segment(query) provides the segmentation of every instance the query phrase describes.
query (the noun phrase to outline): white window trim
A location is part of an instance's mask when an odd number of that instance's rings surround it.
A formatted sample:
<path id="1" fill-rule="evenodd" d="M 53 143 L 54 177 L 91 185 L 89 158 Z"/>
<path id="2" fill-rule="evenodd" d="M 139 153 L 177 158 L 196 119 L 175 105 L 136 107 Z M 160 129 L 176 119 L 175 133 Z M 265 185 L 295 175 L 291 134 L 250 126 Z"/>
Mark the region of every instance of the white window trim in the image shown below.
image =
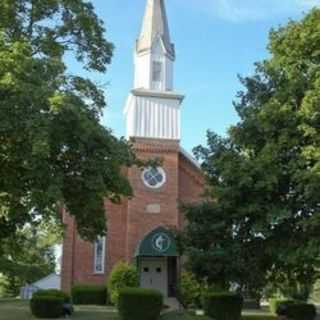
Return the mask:
<path id="1" fill-rule="evenodd" d="M 102 239 L 103 246 L 102 247 L 102 270 L 97 270 L 97 245 L 95 241 L 94 245 L 94 274 L 104 274 L 105 272 L 105 266 L 106 248 L 106 238 L 105 236 L 103 237 L 98 237 Z"/>
<path id="2" fill-rule="evenodd" d="M 159 173 L 161 173 L 163 177 L 163 181 L 154 186 L 150 185 L 146 180 L 144 176 L 147 171 L 150 170 L 150 167 L 144 169 L 141 175 L 142 180 L 145 186 L 151 189 L 160 189 L 167 181 L 166 173 L 164 169 L 160 167 L 157 167 L 157 171 L 158 169 Z"/>

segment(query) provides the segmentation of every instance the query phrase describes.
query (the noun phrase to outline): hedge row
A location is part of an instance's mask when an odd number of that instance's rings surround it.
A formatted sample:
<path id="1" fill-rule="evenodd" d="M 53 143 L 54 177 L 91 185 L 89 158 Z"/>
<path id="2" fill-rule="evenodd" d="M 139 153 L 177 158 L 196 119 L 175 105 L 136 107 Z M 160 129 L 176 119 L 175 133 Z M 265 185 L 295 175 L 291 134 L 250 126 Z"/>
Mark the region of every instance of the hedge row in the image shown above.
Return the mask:
<path id="1" fill-rule="evenodd" d="M 243 298 L 239 294 L 226 292 L 227 293 L 212 292 L 206 294 L 204 298 L 204 308 L 207 316 L 216 320 L 240 320 L 243 306 Z"/>
<path id="2" fill-rule="evenodd" d="M 66 294 L 66 293 L 59 290 L 54 289 L 51 289 L 47 290 L 40 290 L 34 293 L 32 298 L 34 299 L 40 297 L 54 297 L 62 299 L 65 303 L 69 303 L 71 300 L 70 295 Z"/>
<path id="3" fill-rule="evenodd" d="M 72 299 L 74 304 L 79 305 L 106 305 L 108 301 L 107 295 L 108 297 L 107 289 L 105 286 L 99 285 L 77 285 L 72 288 Z"/>
<path id="4" fill-rule="evenodd" d="M 161 293 L 157 291 L 149 289 L 133 288 L 127 288 L 119 291 L 119 295 L 118 306 L 119 313 L 122 320 L 158 320 L 161 311 L 163 306 L 163 297 Z"/>
<path id="5" fill-rule="evenodd" d="M 39 318 L 48 318 L 48 319 L 61 317 L 63 314 L 63 299 L 55 297 L 51 297 L 48 296 L 44 297 L 39 297 L 31 300 L 30 305 L 32 314 L 36 317 Z"/>
<path id="6" fill-rule="evenodd" d="M 291 305 L 290 305 L 287 310 L 287 317 L 292 320 L 313 320 L 316 318 L 317 314 L 316 308 L 313 304 L 301 303 L 296 303 Z"/>
<path id="7" fill-rule="evenodd" d="M 303 302 L 296 301 L 292 300 L 274 299 L 270 302 L 270 306 L 272 311 L 276 310 L 275 313 L 280 316 L 284 316 L 289 319 L 292 320 L 314 320 L 316 317 L 317 313 L 316 308 L 313 304 L 310 304 Z"/>
<path id="8" fill-rule="evenodd" d="M 30 306 L 32 314 L 37 318 L 45 318 L 49 319 L 54 318 L 58 318 L 64 315 L 64 304 L 70 303 L 70 296 L 61 291 L 57 290 L 41 290 L 35 293 L 34 293 L 32 298 L 30 302 Z"/>

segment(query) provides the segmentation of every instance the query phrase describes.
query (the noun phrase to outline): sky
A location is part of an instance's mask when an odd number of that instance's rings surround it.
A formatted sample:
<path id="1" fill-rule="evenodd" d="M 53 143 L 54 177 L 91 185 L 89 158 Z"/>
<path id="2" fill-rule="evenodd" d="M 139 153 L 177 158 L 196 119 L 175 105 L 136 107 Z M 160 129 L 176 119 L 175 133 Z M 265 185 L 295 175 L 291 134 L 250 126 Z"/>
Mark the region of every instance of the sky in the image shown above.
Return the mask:
<path id="1" fill-rule="evenodd" d="M 222 135 L 226 134 L 229 127 L 239 121 L 233 105 L 237 92 L 242 89 L 237 75 L 247 76 L 252 74 L 254 70 L 254 63 L 268 57 L 267 45 L 269 30 L 285 24 L 291 19 L 298 19 L 314 6 L 320 6 L 320 0 L 166 0 L 166 5 L 172 40 L 176 47 L 177 58 L 175 65 L 175 90 L 186 95 L 182 108 L 182 145 L 186 150 L 191 151 L 193 147 L 206 142 L 206 131 L 210 129 Z M 125 102 L 133 83 L 133 52 L 135 41 L 139 34 L 147 0 L 92 0 L 98 15 L 104 22 L 107 30 L 106 38 L 115 44 L 114 58 L 106 74 L 101 75 L 93 73 L 89 74 L 90 78 L 104 86 L 108 105 L 105 111 L 102 121 L 104 125 L 112 129 L 115 135 L 120 137 L 125 135 L 125 124 L 123 110 Z M 88 76 L 79 65 L 70 60 L 69 67 L 72 72 Z"/>

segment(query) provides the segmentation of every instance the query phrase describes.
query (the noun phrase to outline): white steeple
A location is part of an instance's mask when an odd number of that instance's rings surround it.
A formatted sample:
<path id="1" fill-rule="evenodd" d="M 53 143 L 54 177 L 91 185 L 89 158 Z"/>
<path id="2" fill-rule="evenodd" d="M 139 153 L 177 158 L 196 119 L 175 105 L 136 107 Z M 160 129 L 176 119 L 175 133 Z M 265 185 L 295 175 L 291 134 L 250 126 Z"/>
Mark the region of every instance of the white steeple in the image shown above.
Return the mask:
<path id="1" fill-rule="evenodd" d="M 184 97 L 173 92 L 173 67 L 175 59 L 175 51 L 174 46 L 171 42 L 169 29 L 164 0 L 147 0 L 147 5 L 140 35 L 136 43 L 134 55 L 135 72 L 134 79 L 134 88 L 129 96 L 125 110 L 127 121 L 127 137 L 140 137 L 162 139 L 169 139 L 180 140 L 180 105 Z"/>
<path id="2" fill-rule="evenodd" d="M 164 0 L 148 0 L 140 36 L 136 43 L 135 58 L 135 88 L 142 88 L 163 91 L 173 91 L 173 63 L 175 59 L 175 52 L 174 45 L 171 43 L 169 29 L 164 2 Z"/>
<path id="3" fill-rule="evenodd" d="M 152 49 L 153 43 L 159 39 L 156 38 L 160 38 L 165 49 L 167 54 L 171 55 L 173 60 L 175 55 L 174 46 L 171 42 L 169 28 L 166 13 L 164 2 L 163 0 L 148 0 L 144 19 L 140 36 L 137 42 L 137 52 L 141 53 Z"/>

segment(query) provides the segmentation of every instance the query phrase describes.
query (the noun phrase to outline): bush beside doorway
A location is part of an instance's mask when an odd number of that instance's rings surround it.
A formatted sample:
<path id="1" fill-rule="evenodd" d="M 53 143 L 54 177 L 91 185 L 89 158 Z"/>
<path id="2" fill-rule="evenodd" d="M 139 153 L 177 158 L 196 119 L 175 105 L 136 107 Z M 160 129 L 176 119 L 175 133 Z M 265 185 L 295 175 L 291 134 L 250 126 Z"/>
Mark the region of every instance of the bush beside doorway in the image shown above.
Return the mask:
<path id="1" fill-rule="evenodd" d="M 129 264 L 124 262 L 119 262 L 113 269 L 109 277 L 107 285 L 108 291 L 110 296 L 110 300 L 113 305 L 117 305 L 119 296 L 119 291 L 124 288 L 137 287 L 139 286 L 139 277 L 138 272 L 135 266 Z"/>

